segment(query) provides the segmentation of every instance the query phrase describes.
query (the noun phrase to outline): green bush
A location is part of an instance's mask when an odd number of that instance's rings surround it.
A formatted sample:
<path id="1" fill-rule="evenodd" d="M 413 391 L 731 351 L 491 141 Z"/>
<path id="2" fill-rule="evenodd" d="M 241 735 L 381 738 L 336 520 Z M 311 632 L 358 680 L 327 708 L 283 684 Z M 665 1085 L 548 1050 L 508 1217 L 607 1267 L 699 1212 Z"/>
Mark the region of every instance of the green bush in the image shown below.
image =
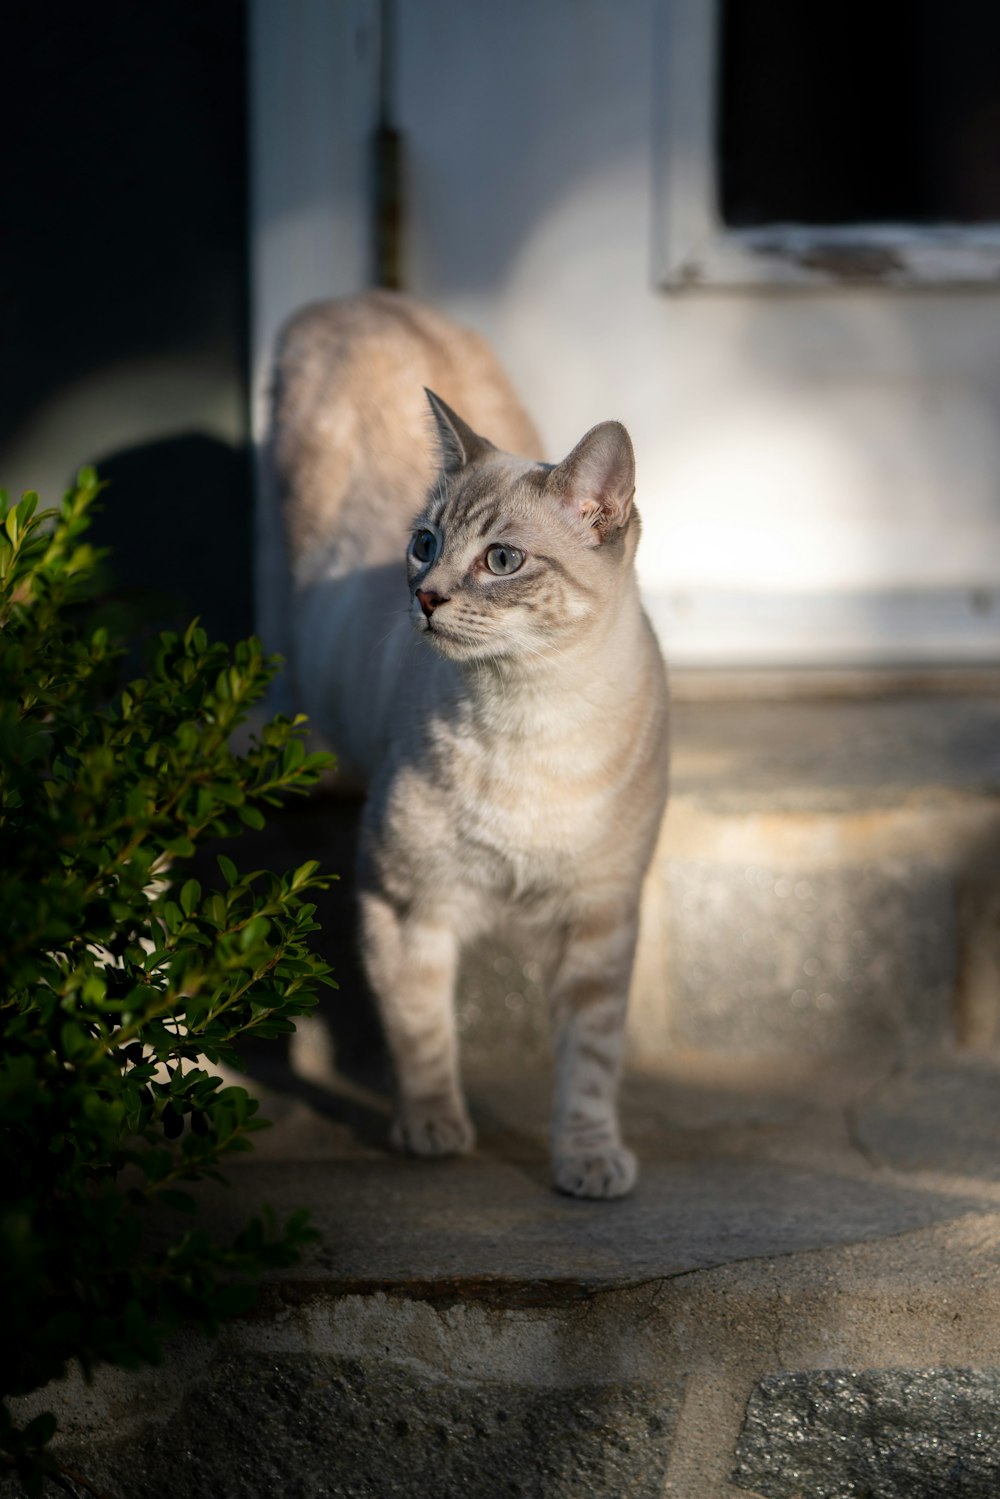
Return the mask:
<path id="1" fill-rule="evenodd" d="M 57 511 L 36 517 L 33 494 L 12 506 L 0 495 L 0 1142 L 0 1450 L 31 1495 L 56 1468 L 47 1444 L 57 1423 L 46 1413 L 19 1430 L 6 1401 L 42 1387 L 76 1359 L 87 1374 L 102 1361 L 128 1367 L 160 1359 L 164 1338 L 181 1325 L 208 1329 L 251 1304 L 261 1270 L 291 1262 L 311 1234 L 301 1213 L 279 1229 L 265 1214 L 227 1244 L 183 1217 L 197 1209 L 179 1183 L 217 1176 L 221 1157 L 246 1148 L 262 1123 L 245 1089 L 224 1085 L 202 1063 L 239 1063 L 235 1045 L 242 1036 L 278 1036 L 315 1003 L 317 984 L 333 982 L 308 942 L 316 926 L 307 893 L 328 883 L 313 861 L 280 878 L 262 871 L 243 875 L 220 853 L 218 888 L 204 888 L 185 865 L 199 842 L 262 826 L 264 808 L 313 785 L 329 757 L 305 754 L 303 719 L 271 722 L 243 756 L 229 749 L 229 736 L 264 690 L 276 667 L 254 639 L 230 649 L 208 643 L 201 628 L 161 636 L 147 677 L 119 685 L 123 650 L 113 645 L 86 598 L 96 555 L 83 539 L 99 484 L 88 470 Z"/>

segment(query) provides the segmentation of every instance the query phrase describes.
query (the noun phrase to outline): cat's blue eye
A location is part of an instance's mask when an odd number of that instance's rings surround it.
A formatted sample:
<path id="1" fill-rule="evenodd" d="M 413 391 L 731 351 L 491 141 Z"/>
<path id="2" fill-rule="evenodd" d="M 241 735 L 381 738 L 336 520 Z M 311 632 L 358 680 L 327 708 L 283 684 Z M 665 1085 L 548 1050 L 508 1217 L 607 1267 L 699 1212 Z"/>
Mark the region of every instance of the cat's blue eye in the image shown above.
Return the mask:
<path id="1" fill-rule="evenodd" d="M 504 544 L 495 544 L 488 549 L 485 555 L 486 566 L 493 573 L 497 575 L 508 575 L 517 571 L 524 562 L 524 553 L 517 548 Z"/>
<path id="2" fill-rule="evenodd" d="M 415 532 L 411 544 L 411 554 L 416 561 L 423 564 L 431 562 L 435 557 L 437 549 L 437 539 L 434 533 L 427 529 L 420 529 Z"/>

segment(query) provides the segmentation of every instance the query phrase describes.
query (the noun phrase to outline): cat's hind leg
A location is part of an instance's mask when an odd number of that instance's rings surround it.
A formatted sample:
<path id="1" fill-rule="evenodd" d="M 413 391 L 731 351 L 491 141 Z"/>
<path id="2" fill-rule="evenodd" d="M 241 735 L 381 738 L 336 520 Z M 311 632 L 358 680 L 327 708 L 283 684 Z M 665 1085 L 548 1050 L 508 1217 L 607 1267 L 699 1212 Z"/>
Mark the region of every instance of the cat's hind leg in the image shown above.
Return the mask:
<path id="1" fill-rule="evenodd" d="M 618 1119 L 617 1092 L 629 989 L 636 941 L 636 912 L 613 903 L 592 907 L 570 926 L 563 955 L 552 983 L 551 994 L 556 1046 L 556 1078 L 552 1141 L 552 1166 L 554 1187 L 570 1195 L 591 1198 L 614 1198 L 626 1194 L 635 1185 L 638 1169 L 635 1156 L 621 1141 Z"/>
<path id="2" fill-rule="evenodd" d="M 458 942 L 453 928 L 421 916 L 400 912 L 382 895 L 364 892 L 361 897 L 362 947 L 367 976 L 375 994 L 396 1074 L 399 1097 L 392 1139 L 396 1147 L 420 1156 L 440 1156 L 466 1152 L 473 1148 L 474 1134 L 459 1081 L 457 1040 L 453 997 L 458 965 Z"/>

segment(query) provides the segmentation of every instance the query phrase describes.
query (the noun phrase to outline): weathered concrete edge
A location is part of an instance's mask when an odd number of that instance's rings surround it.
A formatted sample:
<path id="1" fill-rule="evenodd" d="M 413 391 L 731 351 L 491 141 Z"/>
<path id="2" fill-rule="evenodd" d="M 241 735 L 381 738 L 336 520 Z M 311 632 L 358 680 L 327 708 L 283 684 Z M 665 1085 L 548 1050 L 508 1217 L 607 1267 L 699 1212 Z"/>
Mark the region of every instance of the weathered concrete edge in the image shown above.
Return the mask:
<path id="1" fill-rule="evenodd" d="M 764 860 L 820 868 L 840 868 L 876 860 L 925 862 L 938 867 L 963 867 L 984 857 L 995 866 L 996 833 L 1000 828 L 1000 792 L 919 786 L 866 803 L 846 791 L 842 803 L 763 806 L 753 797 L 711 797 L 676 791 L 667 807 L 653 866 L 663 858 L 689 858 L 739 864 Z"/>

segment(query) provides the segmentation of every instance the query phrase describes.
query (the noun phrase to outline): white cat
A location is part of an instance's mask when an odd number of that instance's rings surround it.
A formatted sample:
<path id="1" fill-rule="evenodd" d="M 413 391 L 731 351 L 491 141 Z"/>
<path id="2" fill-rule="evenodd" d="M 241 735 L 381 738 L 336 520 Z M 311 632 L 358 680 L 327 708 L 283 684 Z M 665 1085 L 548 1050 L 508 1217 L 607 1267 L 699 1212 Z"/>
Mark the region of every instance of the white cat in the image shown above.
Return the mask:
<path id="1" fill-rule="evenodd" d="M 404 296 L 373 292 L 305 309 L 286 328 L 278 348 L 267 467 L 283 522 L 291 566 L 288 649 L 299 703 L 369 790 L 363 821 L 359 884 L 364 959 L 394 1060 L 400 1091 L 395 1141 L 418 1155 L 469 1151 L 474 1139 L 459 1080 L 453 999 L 460 948 L 501 925 L 546 972 L 555 1028 L 557 1063 L 553 1133 L 553 1183 L 572 1195 L 613 1198 L 632 1188 L 636 1161 L 619 1136 L 616 1093 L 642 883 L 659 828 L 666 794 L 667 693 L 661 656 L 639 600 L 633 561 L 639 537 L 631 443 L 619 422 L 599 424 L 556 467 L 534 460 L 539 440 L 483 341 Z"/>

